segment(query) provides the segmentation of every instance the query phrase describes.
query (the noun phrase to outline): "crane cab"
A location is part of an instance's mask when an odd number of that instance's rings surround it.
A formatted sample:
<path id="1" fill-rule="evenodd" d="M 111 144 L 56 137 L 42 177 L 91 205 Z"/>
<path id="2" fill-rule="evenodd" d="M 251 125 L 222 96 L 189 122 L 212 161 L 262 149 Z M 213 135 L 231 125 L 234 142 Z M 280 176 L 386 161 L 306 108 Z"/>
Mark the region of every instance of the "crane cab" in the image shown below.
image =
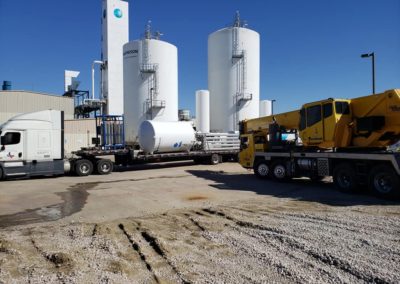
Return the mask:
<path id="1" fill-rule="evenodd" d="M 303 105 L 300 111 L 300 126 L 299 124 L 300 136 L 305 146 L 315 146 L 321 148 L 346 147 L 350 145 L 352 131 L 351 127 L 352 117 L 350 105 L 350 100 L 338 99 L 329 99 L 321 101 L 315 102 Z"/>

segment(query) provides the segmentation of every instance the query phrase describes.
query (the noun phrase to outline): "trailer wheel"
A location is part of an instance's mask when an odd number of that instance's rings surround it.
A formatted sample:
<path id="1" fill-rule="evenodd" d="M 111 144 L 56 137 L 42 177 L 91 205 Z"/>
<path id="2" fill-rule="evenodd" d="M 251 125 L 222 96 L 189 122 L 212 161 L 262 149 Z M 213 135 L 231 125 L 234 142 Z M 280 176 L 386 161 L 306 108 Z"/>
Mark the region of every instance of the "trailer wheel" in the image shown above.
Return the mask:
<path id="1" fill-rule="evenodd" d="M 335 168 L 333 172 L 333 181 L 335 185 L 340 191 L 344 192 L 349 193 L 353 192 L 357 188 L 356 175 L 354 167 L 347 163 L 342 163 L 335 167 Z"/>
<path id="2" fill-rule="evenodd" d="M 400 195 L 400 178 L 392 168 L 386 165 L 378 165 L 371 170 L 369 181 L 369 190 L 379 197 L 386 198 L 396 197 Z"/>
<path id="3" fill-rule="evenodd" d="M 0 181 L 3 180 L 4 176 L 4 173 L 2 167 L 0 167 Z"/>
<path id="4" fill-rule="evenodd" d="M 258 178 L 260 178 L 265 179 L 270 177 L 270 168 L 268 164 L 264 161 L 259 161 L 255 163 L 253 167 L 254 173 Z"/>
<path id="5" fill-rule="evenodd" d="M 111 160 L 105 159 L 101 159 L 96 162 L 96 172 L 101 175 L 105 175 L 110 174 L 113 170 L 113 164 Z"/>
<path id="6" fill-rule="evenodd" d="M 217 165 L 220 161 L 220 156 L 217 154 L 212 154 L 210 158 L 210 164 L 213 165 Z"/>
<path id="7" fill-rule="evenodd" d="M 87 176 L 93 173 L 93 166 L 92 162 L 86 159 L 80 159 L 75 162 L 75 167 L 74 167 L 76 175 L 81 176 Z"/>
<path id="8" fill-rule="evenodd" d="M 287 179 L 288 177 L 287 171 L 285 165 L 283 161 L 277 161 L 273 163 L 271 167 L 272 171 L 271 176 L 272 174 L 273 179 L 274 179 L 277 181 L 283 181 Z"/>

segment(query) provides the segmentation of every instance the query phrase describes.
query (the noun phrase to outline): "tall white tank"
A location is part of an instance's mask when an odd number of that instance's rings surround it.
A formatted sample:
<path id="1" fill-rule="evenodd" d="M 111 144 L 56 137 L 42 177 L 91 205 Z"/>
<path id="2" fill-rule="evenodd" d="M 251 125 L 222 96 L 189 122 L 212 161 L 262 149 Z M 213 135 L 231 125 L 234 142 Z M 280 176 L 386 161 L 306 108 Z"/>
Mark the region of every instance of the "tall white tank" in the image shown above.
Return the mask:
<path id="1" fill-rule="evenodd" d="M 209 35 L 208 42 L 208 83 L 210 95 L 211 132 L 220 132 L 237 131 L 239 121 L 246 119 L 255 118 L 259 117 L 259 99 L 260 77 L 260 37 L 258 33 L 252 30 L 243 27 L 238 14 L 233 26 L 219 30 Z"/>
<path id="2" fill-rule="evenodd" d="M 149 121 L 143 121 L 140 126 L 139 135 L 139 142 L 141 149 L 148 153 L 178 152 L 185 151 L 189 151 L 196 141 L 195 136 L 195 132 L 190 122 L 181 121 L 177 122 Z"/>
<path id="3" fill-rule="evenodd" d="M 173 45 L 147 35 L 145 39 L 132 41 L 124 45 L 123 51 L 124 65 L 124 114 L 125 136 L 127 144 L 138 144 L 138 132 L 140 123 L 146 120 L 165 121 L 178 121 L 178 69 L 177 48 Z"/>
<path id="4" fill-rule="evenodd" d="M 197 131 L 204 133 L 209 133 L 210 131 L 210 94 L 208 90 L 199 90 L 197 91 L 196 92 L 196 127 Z"/>
<path id="5" fill-rule="evenodd" d="M 272 101 L 270 100 L 261 100 L 260 103 L 260 113 L 259 115 L 260 117 L 269 116 L 272 114 Z"/>

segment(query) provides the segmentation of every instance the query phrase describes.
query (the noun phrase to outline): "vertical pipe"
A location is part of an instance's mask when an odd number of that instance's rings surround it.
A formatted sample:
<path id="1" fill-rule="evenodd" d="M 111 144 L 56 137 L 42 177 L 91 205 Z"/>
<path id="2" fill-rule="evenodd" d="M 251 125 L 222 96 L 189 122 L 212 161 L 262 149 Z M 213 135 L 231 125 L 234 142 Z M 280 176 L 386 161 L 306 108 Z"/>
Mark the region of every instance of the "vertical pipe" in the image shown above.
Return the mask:
<path id="1" fill-rule="evenodd" d="M 95 72 L 94 68 L 95 64 L 103 64 L 103 61 L 102 61 L 97 60 L 93 61 L 91 70 L 92 72 L 92 100 L 96 99 L 95 98 Z"/>
<path id="2" fill-rule="evenodd" d="M 372 53 L 372 82 L 373 94 L 375 94 L 375 56 L 373 51 Z"/>

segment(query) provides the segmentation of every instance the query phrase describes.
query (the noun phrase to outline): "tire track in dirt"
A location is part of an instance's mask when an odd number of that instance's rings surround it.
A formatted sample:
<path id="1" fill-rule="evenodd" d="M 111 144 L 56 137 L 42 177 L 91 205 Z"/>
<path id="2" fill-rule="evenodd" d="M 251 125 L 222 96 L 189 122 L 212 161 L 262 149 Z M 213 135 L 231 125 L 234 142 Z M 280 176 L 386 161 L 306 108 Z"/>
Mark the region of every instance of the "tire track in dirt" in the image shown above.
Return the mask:
<path id="1" fill-rule="evenodd" d="M 261 230 L 267 233 L 268 237 L 272 237 L 274 239 L 279 241 L 282 245 L 289 246 L 289 249 L 296 249 L 312 257 L 318 261 L 322 262 L 330 266 L 333 266 L 338 269 L 350 274 L 354 276 L 358 279 L 366 282 L 381 283 L 389 283 L 385 280 L 370 273 L 360 271 L 356 269 L 346 261 L 341 259 L 326 252 L 321 253 L 314 250 L 306 247 L 306 245 L 296 240 L 292 237 L 287 236 L 285 232 L 280 230 L 274 229 L 257 224 L 249 222 L 242 221 L 232 217 L 221 211 L 214 210 L 209 208 L 206 208 L 202 210 L 213 215 L 221 217 L 233 222 L 237 225 L 241 227 L 248 228 L 254 230 Z M 333 275 L 329 275 L 330 277 Z"/>
<path id="2" fill-rule="evenodd" d="M 125 236 L 131 245 L 132 249 L 137 253 L 144 264 L 146 268 L 152 275 L 156 283 L 160 283 L 160 282 L 152 267 L 148 261 L 147 261 L 146 257 L 142 252 L 140 247 L 138 243 L 134 241 L 130 235 L 129 235 L 124 226 L 121 222 L 118 226 L 118 227 L 122 232 Z"/>

